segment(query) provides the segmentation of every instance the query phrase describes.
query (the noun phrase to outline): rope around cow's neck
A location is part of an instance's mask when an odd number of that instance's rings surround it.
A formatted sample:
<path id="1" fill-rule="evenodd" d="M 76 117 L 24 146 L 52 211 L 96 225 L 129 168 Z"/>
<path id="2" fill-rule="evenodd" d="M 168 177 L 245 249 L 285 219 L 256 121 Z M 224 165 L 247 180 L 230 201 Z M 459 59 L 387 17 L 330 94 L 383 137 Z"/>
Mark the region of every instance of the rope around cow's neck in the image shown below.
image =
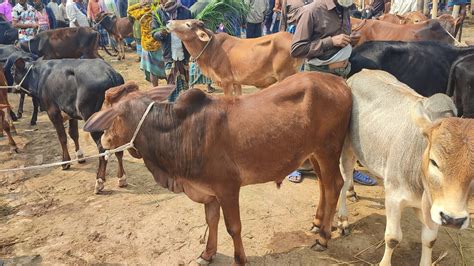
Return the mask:
<path id="1" fill-rule="evenodd" d="M 211 42 L 213 38 L 213 36 L 211 35 L 209 40 L 201 51 L 198 55 L 197 57 L 193 58 L 191 58 L 192 63 L 193 62 L 196 62 L 202 55 L 208 47 Z"/>
<path id="2" fill-rule="evenodd" d="M 112 154 L 123 151 L 129 149 L 135 149 L 134 142 L 138 134 L 141 127 L 155 102 L 151 102 L 143 114 L 131 139 L 128 143 L 113 149 L 107 150 L 105 152 L 94 155 L 81 158 L 74 159 L 66 161 L 58 162 L 51 163 L 25 167 L 6 169 L 0 169 L 0 173 L 18 171 L 40 169 L 58 166 L 75 162 L 78 162 L 79 160 L 83 160 L 100 157 L 105 157 L 105 160 L 108 160 Z"/>
<path id="3" fill-rule="evenodd" d="M 455 46 L 462 47 L 466 47 L 468 46 L 460 42 L 447 30 L 443 27 L 442 27 L 447 34 L 454 40 L 455 44 Z"/>
<path id="4" fill-rule="evenodd" d="M 23 89 L 22 85 L 26 78 L 30 72 L 33 66 L 33 64 L 31 64 L 26 73 L 18 85 L 6 86 L 0 86 L 0 89 L 9 89 L 11 88 L 16 90 L 20 90 L 24 92 L 29 95 L 30 93 L 31 92 L 24 88 Z"/>

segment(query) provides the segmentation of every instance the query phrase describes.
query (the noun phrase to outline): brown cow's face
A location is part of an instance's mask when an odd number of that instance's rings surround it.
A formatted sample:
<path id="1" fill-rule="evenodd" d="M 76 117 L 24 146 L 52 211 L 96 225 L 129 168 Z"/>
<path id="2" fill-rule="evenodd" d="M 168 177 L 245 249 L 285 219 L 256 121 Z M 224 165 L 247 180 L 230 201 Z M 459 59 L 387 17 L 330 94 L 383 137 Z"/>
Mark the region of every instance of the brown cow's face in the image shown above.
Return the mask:
<path id="1" fill-rule="evenodd" d="M 210 40 L 210 36 L 211 32 L 205 29 L 203 21 L 191 19 L 189 20 L 170 20 L 167 25 L 168 30 L 175 33 L 182 41 L 189 41 L 197 39 L 206 42 Z"/>
<path id="2" fill-rule="evenodd" d="M 469 224 L 468 201 L 470 190 L 474 175 L 474 120 L 455 118 L 449 118 L 441 121 L 427 130 L 426 134 L 429 144 L 424 154 L 422 163 L 424 178 L 423 182 L 425 189 L 425 193 L 428 192 L 424 197 L 426 207 L 431 206 L 429 213 L 432 221 L 440 225 L 465 229 Z M 427 214 L 428 209 L 423 212 Z"/>
<path id="3" fill-rule="evenodd" d="M 84 126 L 84 131 L 95 132 L 104 132 L 101 138 L 101 143 L 104 149 L 111 149 L 116 148 L 130 142 L 139 122 L 151 100 L 159 102 L 167 98 L 175 86 L 164 86 L 158 87 L 142 92 L 138 90 L 138 85 L 132 81 L 110 89 L 106 92 L 105 99 L 101 110 L 90 117 Z"/>

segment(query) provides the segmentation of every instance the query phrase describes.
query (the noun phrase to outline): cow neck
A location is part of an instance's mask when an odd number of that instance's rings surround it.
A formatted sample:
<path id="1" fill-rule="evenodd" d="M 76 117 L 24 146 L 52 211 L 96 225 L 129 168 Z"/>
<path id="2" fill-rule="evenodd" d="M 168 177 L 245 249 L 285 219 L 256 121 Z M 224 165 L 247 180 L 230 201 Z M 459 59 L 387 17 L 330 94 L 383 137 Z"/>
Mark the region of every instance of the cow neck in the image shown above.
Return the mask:
<path id="1" fill-rule="evenodd" d="M 27 72 L 25 74 L 20 82 L 19 84 L 18 82 L 18 87 L 23 91 L 30 95 L 37 97 L 39 96 L 39 92 L 34 88 L 37 88 L 39 86 L 33 86 L 35 85 L 34 83 L 32 87 L 30 83 L 31 80 L 35 81 L 35 78 L 31 79 L 32 76 L 34 76 L 34 73 L 30 73 L 30 72 L 34 72 L 33 70 L 34 64 L 32 63 L 28 68 Z M 38 82 L 37 79 L 36 82 Z"/>
<path id="2" fill-rule="evenodd" d="M 190 60 L 193 62 L 195 62 L 200 58 L 210 45 L 214 37 L 213 35 L 210 35 L 210 39 L 209 40 L 204 46 L 197 56 L 195 57 L 192 56 Z"/>

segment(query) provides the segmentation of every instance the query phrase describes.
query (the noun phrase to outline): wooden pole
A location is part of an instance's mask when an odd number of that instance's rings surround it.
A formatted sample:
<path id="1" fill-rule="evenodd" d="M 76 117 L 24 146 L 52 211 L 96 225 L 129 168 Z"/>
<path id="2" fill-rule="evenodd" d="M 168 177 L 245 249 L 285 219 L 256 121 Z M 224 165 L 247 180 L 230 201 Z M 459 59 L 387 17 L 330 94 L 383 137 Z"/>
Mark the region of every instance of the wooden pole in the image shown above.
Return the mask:
<path id="1" fill-rule="evenodd" d="M 436 19 L 438 15 L 438 2 L 440 1 L 436 0 L 433 0 L 432 3 L 433 7 L 432 8 L 432 14 L 431 18 L 434 19 Z"/>
<path id="2" fill-rule="evenodd" d="M 470 9 L 469 11 L 466 6 L 466 14 L 467 17 L 471 17 L 472 15 L 472 10 L 474 10 L 474 0 L 471 0 L 470 3 Z"/>

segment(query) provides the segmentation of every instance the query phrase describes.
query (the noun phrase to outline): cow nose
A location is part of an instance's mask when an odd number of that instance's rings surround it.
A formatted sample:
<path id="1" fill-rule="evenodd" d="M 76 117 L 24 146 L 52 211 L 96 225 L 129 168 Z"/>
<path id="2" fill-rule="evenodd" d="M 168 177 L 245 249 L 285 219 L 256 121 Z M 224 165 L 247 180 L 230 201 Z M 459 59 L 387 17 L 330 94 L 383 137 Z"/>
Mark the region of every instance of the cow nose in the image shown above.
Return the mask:
<path id="1" fill-rule="evenodd" d="M 459 228 L 461 228 L 465 221 L 466 221 L 467 217 L 457 218 L 453 218 L 448 215 L 447 215 L 442 212 L 440 212 L 441 219 L 442 225 L 450 227 Z"/>

